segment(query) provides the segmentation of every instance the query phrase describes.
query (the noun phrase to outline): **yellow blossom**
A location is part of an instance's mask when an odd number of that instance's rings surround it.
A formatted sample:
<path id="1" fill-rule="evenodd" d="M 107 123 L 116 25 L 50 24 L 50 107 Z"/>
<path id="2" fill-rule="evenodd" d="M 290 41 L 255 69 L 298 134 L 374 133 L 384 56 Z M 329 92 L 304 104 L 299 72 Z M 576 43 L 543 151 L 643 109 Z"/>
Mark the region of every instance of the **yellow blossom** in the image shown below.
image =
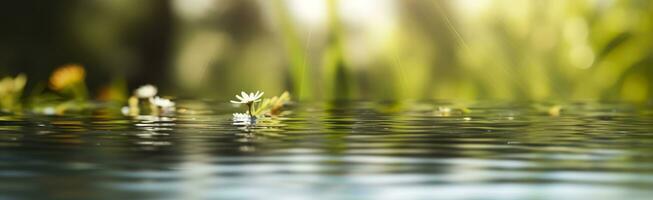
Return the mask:
<path id="1" fill-rule="evenodd" d="M 50 78 L 50 87 L 55 90 L 62 90 L 76 84 L 84 81 L 85 76 L 85 72 L 84 68 L 80 65 L 74 64 L 69 64 L 58 68 L 58 69 L 53 72 Z"/>

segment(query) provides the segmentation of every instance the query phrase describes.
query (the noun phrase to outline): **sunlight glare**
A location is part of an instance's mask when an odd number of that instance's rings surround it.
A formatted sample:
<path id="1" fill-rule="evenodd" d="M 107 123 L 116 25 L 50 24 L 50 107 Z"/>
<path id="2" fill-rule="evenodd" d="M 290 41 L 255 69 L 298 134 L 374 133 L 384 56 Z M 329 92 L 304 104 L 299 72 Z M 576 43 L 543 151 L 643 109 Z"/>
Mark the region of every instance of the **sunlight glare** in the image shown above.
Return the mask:
<path id="1" fill-rule="evenodd" d="M 488 11 L 490 6 L 491 2 L 490 0 L 455 0 L 457 1 L 452 1 L 454 5 L 462 15 L 472 16 L 473 17 L 477 17 L 482 15 Z"/>
<path id="2" fill-rule="evenodd" d="M 191 20 L 195 20 L 207 15 L 213 9 L 213 5 L 217 5 L 215 4 L 219 3 L 214 0 L 173 0 L 173 7 L 178 14 L 183 18 Z"/>
<path id="3" fill-rule="evenodd" d="M 299 21 L 299 23 L 309 26 L 317 26 L 325 24 L 326 18 L 326 11 L 327 9 L 325 0 L 287 0 L 287 5 L 289 6 L 289 10 L 293 16 L 293 18 Z"/>
<path id="4" fill-rule="evenodd" d="M 396 28 L 397 15 L 395 2 L 388 0 L 357 0 L 355 1 L 340 1 L 338 13 L 348 30 L 349 37 L 348 43 L 353 44 L 347 46 L 348 50 L 355 55 L 348 58 L 355 63 L 366 63 L 371 62 L 372 56 L 381 52 L 388 43 L 392 38 Z"/>

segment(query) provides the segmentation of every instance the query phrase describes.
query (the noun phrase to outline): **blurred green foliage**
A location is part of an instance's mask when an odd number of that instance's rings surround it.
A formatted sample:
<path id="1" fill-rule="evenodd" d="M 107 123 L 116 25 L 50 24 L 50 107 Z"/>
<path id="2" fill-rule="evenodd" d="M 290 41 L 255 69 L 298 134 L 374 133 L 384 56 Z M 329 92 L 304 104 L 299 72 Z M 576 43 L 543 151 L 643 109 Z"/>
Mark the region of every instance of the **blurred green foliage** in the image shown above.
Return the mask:
<path id="1" fill-rule="evenodd" d="M 319 0 L 168 0 L 130 1 L 126 0 L 96 1 L 69 0 L 63 2 L 42 4 L 36 1 L 11 2 L 2 7 L 0 21 L 5 30 L 0 36 L 0 75 L 7 76 L 25 72 L 32 82 L 27 89 L 42 85 L 54 68 L 66 63 L 82 63 L 88 70 L 87 80 L 94 95 L 101 95 L 101 89 L 118 80 L 127 80 L 130 89 L 148 83 L 159 85 L 171 95 L 228 99 L 240 90 L 263 90 L 272 94 L 288 90 L 299 100 L 377 99 L 387 100 L 420 99 L 442 99 L 465 100 L 490 99 L 562 101 L 587 100 L 618 100 L 650 103 L 653 95 L 653 11 L 653 2 L 644 0 L 515 1 L 511 0 L 444 0 L 432 1 L 410 0 L 361 0 L 353 1 Z"/>

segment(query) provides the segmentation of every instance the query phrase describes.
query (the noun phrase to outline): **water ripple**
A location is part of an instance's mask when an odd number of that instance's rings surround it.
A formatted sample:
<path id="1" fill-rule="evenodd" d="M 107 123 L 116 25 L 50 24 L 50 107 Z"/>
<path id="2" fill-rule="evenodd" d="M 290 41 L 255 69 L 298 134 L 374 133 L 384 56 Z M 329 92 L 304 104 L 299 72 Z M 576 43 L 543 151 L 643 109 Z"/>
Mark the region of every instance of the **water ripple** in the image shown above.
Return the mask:
<path id="1" fill-rule="evenodd" d="M 653 116 L 650 108 L 623 104 L 581 103 L 563 104 L 564 111 L 556 117 L 547 113 L 545 104 L 476 103 L 456 108 L 445 102 L 425 102 L 412 104 L 364 102 L 310 103 L 293 105 L 288 115 L 260 120 L 253 124 L 233 124 L 231 114 L 236 108 L 224 104 L 193 100 L 179 103 L 186 110 L 173 116 L 141 116 L 133 117 L 102 115 L 38 116 L 0 116 L 0 194 L 0 198 L 36 198 L 88 199 L 93 197 L 175 199 L 184 198 L 225 198 L 266 199 L 272 195 L 283 194 L 285 198 L 358 199 L 430 199 L 434 197 L 496 199 L 577 199 L 645 199 L 651 195 L 649 188 L 653 187 Z"/>

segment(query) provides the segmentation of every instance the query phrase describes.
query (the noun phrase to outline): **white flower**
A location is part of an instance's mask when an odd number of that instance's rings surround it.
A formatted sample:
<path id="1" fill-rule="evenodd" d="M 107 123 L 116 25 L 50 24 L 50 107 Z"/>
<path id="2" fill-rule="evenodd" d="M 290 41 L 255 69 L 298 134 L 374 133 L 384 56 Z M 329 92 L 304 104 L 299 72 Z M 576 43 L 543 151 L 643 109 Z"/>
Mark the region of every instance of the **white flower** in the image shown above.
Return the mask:
<path id="1" fill-rule="evenodd" d="M 149 85 L 144 85 L 135 90 L 135 95 L 139 98 L 149 98 L 154 97 L 157 93 L 157 89 L 155 86 L 148 84 Z"/>
<path id="2" fill-rule="evenodd" d="M 169 99 L 163 98 L 156 96 L 150 100 L 151 103 L 159 107 L 174 107 L 175 105 L 175 103 Z"/>
<path id="3" fill-rule="evenodd" d="M 151 103 L 154 105 L 163 109 L 163 111 L 170 111 L 174 110 L 175 104 L 174 102 L 169 99 L 167 99 L 156 96 L 156 97 L 150 99 L 150 103 Z"/>
<path id="4" fill-rule="evenodd" d="M 236 95 L 236 98 L 240 100 L 241 101 L 236 101 L 232 100 L 229 102 L 236 104 L 249 104 L 260 101 L 260 99 L 264 93 L 259 91 L 255 92 L 257 93 L 250 93 L 248 94 L 244 92 L 241 92 L 241 96 Z"/>
<path id="5" fill-rule="evenodd" d="M 126 106 L 125 106 L 121 108 L 121 112 L 122 114 L 127 116 L 127 114 L 128 116 L 130 112 L 130 108 Z"/>

